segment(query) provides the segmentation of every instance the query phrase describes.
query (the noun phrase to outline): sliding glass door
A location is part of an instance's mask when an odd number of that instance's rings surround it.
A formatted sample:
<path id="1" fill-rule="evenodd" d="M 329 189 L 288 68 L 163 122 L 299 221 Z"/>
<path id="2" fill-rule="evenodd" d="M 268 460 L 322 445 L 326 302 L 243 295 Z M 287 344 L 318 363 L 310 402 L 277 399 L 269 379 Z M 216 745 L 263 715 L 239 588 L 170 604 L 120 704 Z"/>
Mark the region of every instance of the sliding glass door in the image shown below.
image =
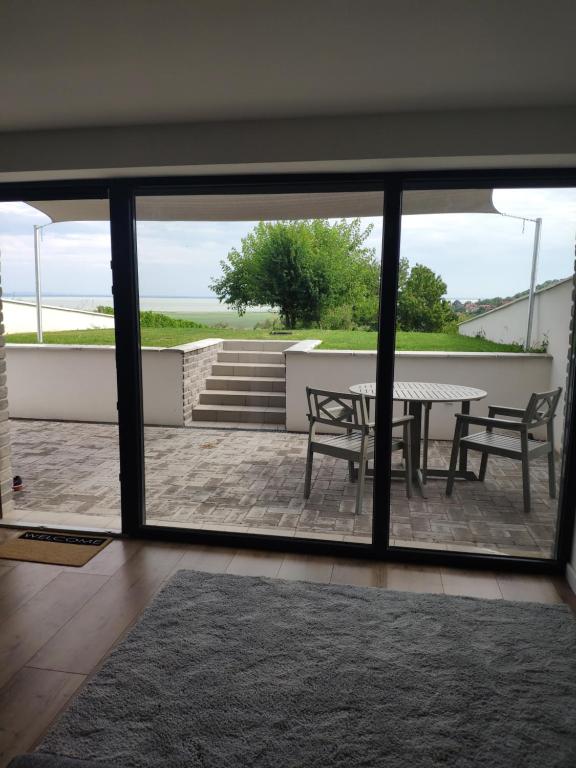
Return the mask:
<path id="1" fill-rule="evenodd" d="M 542 559 L 554 558 L 557 531 L 560 473 L 563 462 L 567 370 L 573 302 L 574 236 L 576 221 L 576 189 L 472 189 L 411 190 L 404 193 L 398 295 L 394 399 L 396 415 L 411 415 L 414 494 L 408 499 L 400 483 L 392 483 L 390 542 L 394 547 Z"/>
<path id="2" fill-rule="evenodd" d="M 375 441 L 374 418 L 383 197 L 382 191 L 284 194 L 139 195 L 136 204 L 141 350 L 145 435 L 146 525 L 166 529 L 371 544 Z"/>
<path id="3" fill-rule="evenodd" d="M 112 292 L 110 225 L 108 199 L 28 197 L 0 204 L 0 257 L 2 272 L 2 306 L 5 341 L 0 354 L 1 523 L 6 525 L 39 526 L 57 529 L 121 531 L 116 375 L 114 337 L 114 303 Z"/>
<path id="4" fill-rule="evenodd" d="M 572 530 L 575 489 L 574 374 L 571 334 L 576 187 L 551 187 L 551 176 L 501 174 L 461 175 L 451 184 L 448 175 L 392 175 L 224 180 L 113 180 L 105 185 L 67 186 L 62 194 L 48 184 L 4 191 L 4 201 L 33 200 L 27 244 L 29 291 L 34 285 L 34 241 L 41 256 L 41 316 L 52 318 L 47 293 L 59 293 L 59 315 L 88 317 L 89 326 L 47 328 L 37 347 L 32 328 L 23 339 L 9 329 L 7 377 L 10 427 L 18 432 L 2 462 L 1 486 L 4 521 L 17 510 L 18 522 L 119 530 L 127 534 L 211 542 L 249 541 L 257 545 L 370 554 L 386 558 L 416 557 L 465 563 L 477 558 L 559 564 L 566 557 Z M 18 294 L 17 273 L 26 259 L 11 224 L 1 232 L 4 289 Z M 91 294 L 91 306 L 67 306 L 65 293 Z M 44 213 L 62 229 L 43 229 Z M 29 362 L 37 368 L 13 384 Z M 26 394 L 28 411 L 17 410 Z"/>

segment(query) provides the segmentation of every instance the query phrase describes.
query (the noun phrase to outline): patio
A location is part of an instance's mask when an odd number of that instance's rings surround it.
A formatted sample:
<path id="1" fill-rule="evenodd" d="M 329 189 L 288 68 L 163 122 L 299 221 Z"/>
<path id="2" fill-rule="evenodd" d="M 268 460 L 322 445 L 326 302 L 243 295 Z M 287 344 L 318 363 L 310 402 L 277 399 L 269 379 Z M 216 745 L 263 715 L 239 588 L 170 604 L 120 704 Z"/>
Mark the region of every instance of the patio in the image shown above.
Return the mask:
<path id="1" fill-rule="evenodd" d="M 306 434 L 251 429 L 147 427 L 146 431 L 147 503 L 148 523 L 158 525 L 364 542 L 369 541 L 372 513 L 372 483 L 368 483 L 363 515 L 354 515 L 355 486 L 348 482 L 346 462 L 320 456 L 315 457 L 312 493 L 308 502 L 302 498 L 307 440 Z M 429 481 L 425 497 L 405 498 L 403 482 L 392 482 L 392 542 L 401 545 L 546 557 L 550 555 L 556 520 L 556 501 L 547 497 L 546 460 L 535 460 L 531 468 L 533 500 L 530 516 L 523 514 L 520 467 L 516 462 L 491 457 L 485 483 L 457 482 L 453 497 L 446 499 L 444 481 Z M 14 509 L 4 521 L 119 530 L 119 504 L 117 426 L 106 424 L 26 420 L 11 420 L 13 472 L 22 476 L 25 489 L 14 494 Z M 431 442 L 429 466 L 447 466 L 450 446 L 448 441 Z M 477 471 L 478 461 L 472 453 L 469 467 Z"/>

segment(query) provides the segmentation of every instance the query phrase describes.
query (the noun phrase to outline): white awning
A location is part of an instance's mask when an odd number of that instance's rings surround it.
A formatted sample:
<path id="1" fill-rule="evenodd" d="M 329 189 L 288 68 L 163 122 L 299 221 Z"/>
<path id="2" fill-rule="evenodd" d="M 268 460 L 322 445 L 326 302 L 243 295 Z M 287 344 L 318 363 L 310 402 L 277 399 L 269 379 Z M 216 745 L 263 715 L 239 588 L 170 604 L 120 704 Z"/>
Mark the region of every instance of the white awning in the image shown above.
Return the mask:
<path id="1" fill-rule="evenodd" d="M 364 192 L 204 195 L 141 196 L 137 198 L 137 219 L 143 221 L 263 221 L 307 219 L 321 218 L 325 219 L 379 216 L 383 214 L 383 193 L 379 191 Z M 499 213 L 492 203 L 492 189 L 467 189 L 463 190 L 439 190 L 411 191 L 404 194 L 403 213 L 408 215 L 454 213 Z M 109 219 L 108 200 L 31 201 L 27 204 L 47 215 L 54 222 L 89 221 L 105 221 Z"/>

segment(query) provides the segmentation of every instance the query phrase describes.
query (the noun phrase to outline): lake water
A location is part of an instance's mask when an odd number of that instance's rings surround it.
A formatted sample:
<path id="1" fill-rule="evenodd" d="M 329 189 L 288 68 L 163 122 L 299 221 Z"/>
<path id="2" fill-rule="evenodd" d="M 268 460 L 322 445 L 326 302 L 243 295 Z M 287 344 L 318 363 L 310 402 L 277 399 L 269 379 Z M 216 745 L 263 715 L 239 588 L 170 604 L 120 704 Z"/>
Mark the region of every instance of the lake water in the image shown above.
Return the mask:
<path id="1" fill-rule="evenodd" d="M 150 310 L 159 312 L 180 313 L 197 313 L 234 312 L 231 308 L 224 304 L 221 304 L 217 298 L 207 297 L 140 297 L 140 310 Z M 95 310 L 99 305 L 112 306 L 112 296 L 43 296 L 41 302 L 45 305 L 86 310 Z M 6 299 L 19 299 L 25 301 L 35 301 L 34 296 L 11 296 L 5 295 Z M 251 308 L 250 312 L 270 312 L 271 310 L 265 307 Z"/>

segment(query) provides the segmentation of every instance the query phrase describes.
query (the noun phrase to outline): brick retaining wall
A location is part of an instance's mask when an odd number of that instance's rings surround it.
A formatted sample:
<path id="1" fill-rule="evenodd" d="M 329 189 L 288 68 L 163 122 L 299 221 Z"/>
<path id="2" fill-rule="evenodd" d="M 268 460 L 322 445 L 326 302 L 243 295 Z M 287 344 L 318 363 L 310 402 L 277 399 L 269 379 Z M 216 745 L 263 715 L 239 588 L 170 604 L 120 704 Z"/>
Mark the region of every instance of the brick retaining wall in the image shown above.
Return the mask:
<path id="1" fill-rule="evenodd" d="M 182 360 L 182 387 L 183 409 L 183 420 L 184 426 L 190 426 L 192 422 L 192 409 L 198 404 L 200 392 L 205 389 L 206 378 L 211 374 L 212 366 L 217 359 L 218 352 L 223 349 L 223 340 L 217 339 L 211 339 L 196 343 L 182 346 L 183 355 Z"/>

